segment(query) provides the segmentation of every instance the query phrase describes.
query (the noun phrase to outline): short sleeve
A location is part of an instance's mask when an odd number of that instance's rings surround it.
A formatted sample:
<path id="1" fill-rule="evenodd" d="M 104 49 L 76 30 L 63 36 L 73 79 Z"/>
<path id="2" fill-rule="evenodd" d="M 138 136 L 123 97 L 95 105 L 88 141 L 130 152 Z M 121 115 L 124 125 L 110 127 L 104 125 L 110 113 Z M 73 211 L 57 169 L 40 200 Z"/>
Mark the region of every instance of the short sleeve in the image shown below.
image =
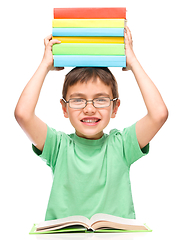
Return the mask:
<path id="1" fill-rule="evenodd" d="M 126 128 L 121 132 L 117 130 L 114 134 L 117 139 L 117 143 L 119 144 L 120 142 L 120 147 L 122 144 L 122 149 L 124 157 L 128 165 L 129 166 L 142 157 L 148 154 L 149 152 L 149 143 L 142 149 L 140 149 L 136 134 L 136 123 L 131 126 L 127 128 Z"/>
<path id="2" fill-rule="evenodd" d="M 36 155 L 37 155 L 42 158 L 42 160 L 46 162 L 46 164 L 52 168 L 52 169 L 55 167 L 57 158 L 61 143 L 62 136 L 62 132 L 59 132 L 54 129 L 47 126 L 47 134 L 46 139 L 42 153 L 40 150 L 39 150 L 33 145 L 32 144 L 32 148 Z"/>

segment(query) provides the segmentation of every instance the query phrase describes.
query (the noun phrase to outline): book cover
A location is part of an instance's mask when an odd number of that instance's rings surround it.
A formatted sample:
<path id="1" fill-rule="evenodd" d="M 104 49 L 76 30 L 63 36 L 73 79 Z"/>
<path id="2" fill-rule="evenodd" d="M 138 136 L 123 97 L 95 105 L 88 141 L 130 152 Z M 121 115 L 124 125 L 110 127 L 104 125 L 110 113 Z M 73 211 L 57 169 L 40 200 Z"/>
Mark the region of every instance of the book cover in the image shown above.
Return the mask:
<path id="1" fill-rule="evenodd" d="M 123 37 L 124 35 L 124 28 L 52 28 L 52 36 L 118 36 Z"/>
<path id="2" fill-rule="evenodd" d="M 52 27 L 55 28 L 60 28 L 58 27 L 64 28 L 62 27 L 69 28 L 79 27 L 88 28 L 124 28 L 125 26 L 125 20 L 123 19 L 53 19 L 52 22 Z"/>
<path id="3" fill-rule="evenodd" d="M 54 55 L 54 67 L 126 67 L 126 56 L 103 56 L 79 55 Z"/>
<path id="4" fill-rule="evenodd" d="M 54 11 L 54 17 L 55 19 L 70 18 L 75 18 L 82 19 L 93 18 L 97 19 L 102 18 L 121 18 L 126 19 L 126 8 L 122 7 L 117 7 L 119 8 L 54 8 L 53 13 Z"/>
<path id="5" fill-rule="evenodd" d="M 60 41 L 62 42 L 60 43 L 119 43 L 124 44 L 124 37 L 90 37 L 92 36 L 88 37 L 80 37 L 82 36 L 77 37 L 71 36 L 73 37 L 62 37 L 58 36 L 56 37 L 52 37 L 52 39 L 56 39 Z"/>
<path id="6" fill-rule="evenodd" d="M 125 55 L 125 44 L 114 44 L 88 43 L 61 43 L 59 44 L 54 44 L 52 47 L 52 51 L 53 55 Z"/>

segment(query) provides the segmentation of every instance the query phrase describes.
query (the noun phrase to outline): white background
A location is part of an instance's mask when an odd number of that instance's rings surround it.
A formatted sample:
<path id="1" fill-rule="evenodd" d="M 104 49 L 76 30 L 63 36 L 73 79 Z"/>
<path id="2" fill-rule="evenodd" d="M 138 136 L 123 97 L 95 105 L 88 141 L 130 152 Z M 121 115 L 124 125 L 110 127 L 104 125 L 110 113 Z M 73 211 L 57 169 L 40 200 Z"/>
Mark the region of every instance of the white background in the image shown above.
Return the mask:
<path id="1" fill-rule="evenodd" d="M 158 88 L 169 110 L 169 118 L 164 126 L 151 142 L 149 155 L 136 162 L 131 168 L 131 176 L 133 196 L 137 218 L 145 222 L 156 232 L 166 232 L 172 229 L 176 230 L 180 228 L 181 202 L 181 176 L 180 172 L 181 166 L 180 146 L 181 142 L 180 138 L 181 132 L 180 126 L 181 118 L 181 85 L 180 62 L 181 64 L 180 31 L 181 18 L 180 13 L 180 4 L 178 0 L 166 1 L 154 0 L 150 1 L 138 0 L 118 1 L 114 0 L 110 1 L 96 0 L 82 2 L 70 0 L 62 1 L 26 1 L 19 0 L 2 2 L 0 8 L 0 15 L 1 33 L 0 42 L 1 69 L 0 73 L 1 141 L 0 149 L 1 153 L 0 181 L 1 187 L 0 210 L 1 232 L 6 232 L 6 238 L 10 239 L 8 234 L 15 232 L 14 236 L 20 232 L 25 240 L 33 223 L 44 220 L 45 213 L 51 187 L 52 179 L 51 170 L 32 152 L 31 143 L 19 126 L 16 122 L 14 116 L 14 110 L 19 97 L 24 87 L 35 71 L 41 61 L 44 50 L 43 39 L 51 33 L 51 24 L 54 7 L 127 7 L 127 13 L 128 25 L 131 29 L 134 42 L 134 50 L 139 60 L 146 71 Z M 104 131 L 108 133 L 110 129 L 115 128 L 122 129 L 134 123 L 146 114 L 146 109 L 132 72 L 122 72 L 121 68 L 109 68 L 118 80 L 121 103 L 117 116 Z M 72 68 L 67 68 L 60 72 L 49 72 L 44 84 L 36 110 L 36 114 L 51 127 L 70 133 L 74 131 L 68 120 L 63 117 L 60 102 L 62 86 L 65 74 Z"/>

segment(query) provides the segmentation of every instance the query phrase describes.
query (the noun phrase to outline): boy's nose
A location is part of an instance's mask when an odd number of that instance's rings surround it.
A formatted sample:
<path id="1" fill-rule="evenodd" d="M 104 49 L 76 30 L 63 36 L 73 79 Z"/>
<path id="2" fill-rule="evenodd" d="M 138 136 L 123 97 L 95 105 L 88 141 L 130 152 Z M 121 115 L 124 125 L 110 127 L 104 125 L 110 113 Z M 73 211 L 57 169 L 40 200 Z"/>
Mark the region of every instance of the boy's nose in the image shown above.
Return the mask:
<path id="1" fill-rule="evenodd" d="M 83 109 L 84 113 L 89 114 L 94 114 L 96 110 L 96 108 L 94 107 L 92 102 L 87 102 L 87 104 L 85 108 Z"/>

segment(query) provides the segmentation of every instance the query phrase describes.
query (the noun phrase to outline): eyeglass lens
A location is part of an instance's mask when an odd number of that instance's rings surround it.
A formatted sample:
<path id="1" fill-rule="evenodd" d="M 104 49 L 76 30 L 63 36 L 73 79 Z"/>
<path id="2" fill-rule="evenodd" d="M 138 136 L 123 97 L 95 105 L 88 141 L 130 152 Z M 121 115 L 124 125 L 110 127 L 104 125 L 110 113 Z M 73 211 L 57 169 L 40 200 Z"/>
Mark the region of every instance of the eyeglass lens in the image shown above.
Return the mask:
<path id="1" fill-rule="evenodd" d="M 110 104 L 110 99 L 105 97 L 106 98 L 97 98 L 92 100 L 80 99 L 76 98 L 74 99 L 70 99 L 69 102 L 69 107 L 74 108 L 85 108 L 87 104 L 87 102 L 92 102 L 94 106 L 94 107 L 99 108 L 108 107 Z"/>

